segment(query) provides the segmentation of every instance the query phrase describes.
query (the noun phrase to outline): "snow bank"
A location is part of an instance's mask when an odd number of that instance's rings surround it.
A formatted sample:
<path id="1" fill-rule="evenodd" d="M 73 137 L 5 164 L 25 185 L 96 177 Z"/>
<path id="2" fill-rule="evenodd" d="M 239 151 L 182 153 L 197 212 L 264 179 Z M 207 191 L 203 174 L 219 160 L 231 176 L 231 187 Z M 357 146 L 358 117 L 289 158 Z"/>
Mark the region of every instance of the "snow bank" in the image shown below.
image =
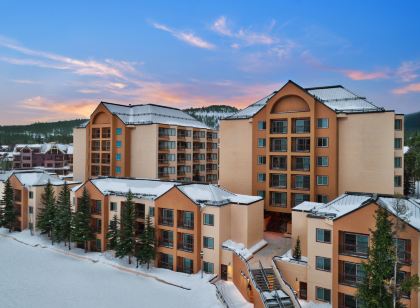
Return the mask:
<path id="1" fill-rule="evenodd" d="M 299 260 L 294 259 L 293 257 L 292 248 L 285 253 L 285 254 L 278 258 L 280 259 L 280 260 L 288 262 L 293 263 L 299 264 L 306 265 L 308 261 L 308 258 L 304 256 L 301 256 L 301 259 Z"/>

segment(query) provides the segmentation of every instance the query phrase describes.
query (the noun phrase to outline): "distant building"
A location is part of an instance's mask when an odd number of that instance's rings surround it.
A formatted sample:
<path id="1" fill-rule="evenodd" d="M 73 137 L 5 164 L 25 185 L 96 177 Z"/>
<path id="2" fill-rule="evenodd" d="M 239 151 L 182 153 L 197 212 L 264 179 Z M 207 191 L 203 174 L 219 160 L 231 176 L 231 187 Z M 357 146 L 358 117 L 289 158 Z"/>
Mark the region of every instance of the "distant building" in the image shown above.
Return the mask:
<path id="1" fill-rule="evenodd" d="M 37 170 L 23 171 L 12 171 L 0 174 L 0 199 L 3 199 L 4 185 L 5 182 L 8 178 L 14 190 L 14 196 L 15 208 L 18 215 L 18 221 L 15 229 L 19 231 L 26 229 L 30 229 L 35 230 L 37 218 L 41 208 L 42 208 L 41 197 L 48 182 L 52 184 L 56 197 L 57 197 L 63 186 L 65 181 L 56 176 L 41 170 Z M 66 181 L 70 188 L 81 182 Z"/>
<path id="2" fill-rule="evenodd" d="M 18 170 L 39 169 L 58 174 L 65 175 L 72 172 L 73 166 L 73 146 L 67 144 L 45 143 L 43 144 L 19 144 L 14 147 L 13 154 L 13 169 Z"/>
<path id="3" fill-rule="evenodd" d="M 72 199 L 76 209 L 85 187 L 88 191 L 91 199 L 92 221 L 96 239 L 89 243 L 90 250 L 99 251 L 106 251 L 106 235 L 109 223 L 115 214 L 119 219 L 129 190 L 133 193 L 135 206 L 135 226 L 137 236 L 143 231 L 146 215 L 150 216 L 154 225 L 157 245 L 156 266 L 187 273 L 196 273 L 202 269 L 206 272 L 220 275 L 225 281 L 231 273 L 232 260 L 233 256 L 232 251 L 221 247 L 235 245 L 246 250 L 261 242 L 263 238 L 263 200 L 259 197 L 234 194 L 212 184 L 185 184 L 168 181 L 127 178 L 104 177 L 89 180 L 82 185 L 73 188 Z"/>
<path id="4" fill-rule="evenodd" d="M 92 114 L 88 123 L 83 127 L 74 129 L 74 143 L 77 159 L 74 163 L 74 178 L 80 180 L 102 176 L 157 178 L 165 180 L 172 180 L 217 183 L 218 179 L 218 136 L 216 132 L 179 109 L 151 104 L 141 105 L 120 105 L 101 102 Z"/>
<path id="5" fill-rule="evenodd" d="M 355 297 L 357 286 L 363 276 L 361 265 L 368 258 L 368 250 L 372 237 L 371 230 L 375 230 L 375 211 L 381 206 L 390 212 L 390 219 L 396 219 L 393 207 L 397 200 L 394 196 L 388 195 L 348 192 L 326 204 L 311 202 L 304 202 L 292 209 L 292 240 L 294 246 L 298 237 L 301 243 L 302 257 L 300 261 L 294 260 L 291 253 L 276 259 L 276 265 L 286 280 L 298 293 L 301 299 L 320 302 L 329 302 L 334 307 L 359 307 Z M 402 266 L 398 276 L 407 276 L 419 274 L 420 213 L 420 204 L 419 200 L 404 198 L 400 200 L 408 207 L 409 218 L 403 223 L 405 227 L 403 231 L 398 234 L 398 257 Z M 417 290 L 403 295 L 403 304 L 409 307 L 419 307 L 419 294 Z"/>
<path id="6" fill-rule="evenodd" d="M 220 122 L 220 185 L 234 192 L 261 196 L 265 198 L 265 210 L 269 219 L 268 230 L 290 232 L 291 212 L 294 207 L 304 201 L 314 201 L 325 202 L 333 199 L 345 191 L 373 191 L 390 194 L 403 193 L 403 150 L 404 130 L 403 116 L 376 106 L 364 98 L 353 93 L 342 86 L 331 86 L 305 89 L 290 80 L 283 87 L 264 98 Z"/>

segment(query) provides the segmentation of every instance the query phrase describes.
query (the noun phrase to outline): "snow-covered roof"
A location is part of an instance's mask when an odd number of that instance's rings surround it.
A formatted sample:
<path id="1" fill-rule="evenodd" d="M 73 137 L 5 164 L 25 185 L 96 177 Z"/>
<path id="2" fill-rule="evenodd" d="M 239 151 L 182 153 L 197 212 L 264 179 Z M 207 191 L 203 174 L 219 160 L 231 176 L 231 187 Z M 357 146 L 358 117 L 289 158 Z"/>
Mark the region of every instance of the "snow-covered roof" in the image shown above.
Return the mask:
<path id="1" fill-rule="evenodd" d="M 13 171 L 8 174 L 8 177 L 3 180 L 5 180 L 14 175 L 19 181 L 22 185 L 27 186 L 39 186 L 46 185 L 49 181 L 53 185 L 62 185 L 66 182 L 70 184 L 80 183 L 76 181 L 65 181 L 54 175 L 43 171 L 25 170 L 20 171 Z"/>
<path id="2" fill-rule="evenodd" d="M 43 143 L 45 144 L 19 144 L 15 145 L 14 151 L 13 151 L 15 155 L 19 155 L 22 149 L 24 148 L 28 148 L 32 150 L 37 149 L 38 149 L 40 153 L 44 154 L 50 150 L 53 149 L 57 149 L 63 153 L 66 154 L 73 154 L 73 145 L 69 144 L 48 143 Z"/>
<path id="3" fill-rule="evenodd" d="M 366 100 L 366 98 L 357 95 L 340 85 L 333 86 L 318 87 L 302 89 L 328 107 L 338 113 L 341 112 L 349 113 L 360 112 L 365 112 L 384 111 L 385 109 L 377 106 Z M 232 115 L 223 119 L 229 120 L 232 119 L 244 119 L 251 118 L 267 105 L 269 101 L 279 90 L 277 90 L 267 96 Z"/>
<path id="4" fill-rule="evenodd" d="M 329 218 L 335 220 L 367 204 L 376 203 L 394 214 L 395 214 L 394 206 L 399 199 L 404 204 L 408 210 L 407 217 L 408 218 L 407 223 L 416 229 L 420 231 L 420 205 L 419 201 L 411 198 L 404 198 L 398 199 L 393 196 L 367 193 L 344 193 L 327 204 L 311 202 L 306 201 L 293 208 L 293 211 L 302 211 L 307 212 L 313 215 Z"/>
<path id="5" fill-rule="evenodd" d="M 212 184 L 188 184 L 178 186 L 178 188 L 192 200 L 198 204 L 204 204 L 209 205 L 220 206 L 231 203 L 249 204 L 263 199 L 258 196 L 243 195 L 237 194 L 232 193 L 217 186 Z"/>
<path id="6" fill-rule="evenodd" d="M 102 194 L 107 195 L 126 195 L 129 190 L 137 197 L 142 197 L 147 198 L 154 199 L 158 197 L 163 194 L 176 185 L 181 184 L 177 182 L 145 179 L 124 178 L 105 177 L 93 179 L 90 181 L 100 190 Z"/>
<path id="7" fill-rule="evenodd" d="M 120 105 L 111 103 L 101 102 L 111 113 L 116 115 L 119 118 L 127 125 L 163 124 L 174 125 L 198 128 L 209 129 L 206 125 L 179 109 L 163 106 L 151 104 L 135 105 Z"/>

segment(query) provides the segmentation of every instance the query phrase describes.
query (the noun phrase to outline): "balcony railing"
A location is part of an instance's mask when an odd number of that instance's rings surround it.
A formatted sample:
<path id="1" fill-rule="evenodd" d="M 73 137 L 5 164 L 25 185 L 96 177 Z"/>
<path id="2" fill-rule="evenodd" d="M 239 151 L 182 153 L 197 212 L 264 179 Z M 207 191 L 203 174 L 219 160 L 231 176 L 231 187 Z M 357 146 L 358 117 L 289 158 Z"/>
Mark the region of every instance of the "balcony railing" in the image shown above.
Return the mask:
<path id="1" fill-rule="evenodd" d="M 349 243 L 342 243 L 339 248 L 340 254 L 347 255 L 356 256 L 366 258 L 368 255 L 368 245 L 360 245 Z"/>
<path id="2" fill-rule="evenodd" d="M 358 275 L 342 272 L 340 272 L 339 275 L 339 280 L 340 284 L 348 285 L 351 286 L 355 287 L 362 283 L 364 276 L 362 275 Z"/>
<path id="3" fill-rule="evenodd" d="M 160 241 L 159 242 L 159 246 L 161 247 L 172 248 L 174 247 L 173 242 L 173 241 L 166 240 L 162 240 Z"/>
<path id="4" fill-rule="evenodd" d="M 168 269 L 172 270 L 173 268 L 173 264 L 171 263 L 160 261 L 159 263 L 159 267 L 161 268 Z"/>
<path id="5" fill-rule="evenodd" d="M 183 242 L 182 241 L 178 243 L 178 250 L 180 250 L 188 252 L 193 252 L 193 243 L 189 243 Z"/>
<path id="6" fill-rule="evenodd" d="M 399 251 L 398 254 L 398 261 L 403 264 L 406 265 L 410 265 L 412 264 L 411 253 L 408 251 Z"/>
<path id="7" fill-rule="evenodd" d="M 182 221 L 182 219 L 178 224 L 178 228 L 189 229 L 194 229 L 194 221 L 192 220 L 186 220 Z"/>
<path id="8" fill-rule="evenodd" d="M 173 219 L 165 218 L 161 218 L 159 222 L 160 225 L 167 226 L 171 226 L 172 228 L 173 224 Z"/>

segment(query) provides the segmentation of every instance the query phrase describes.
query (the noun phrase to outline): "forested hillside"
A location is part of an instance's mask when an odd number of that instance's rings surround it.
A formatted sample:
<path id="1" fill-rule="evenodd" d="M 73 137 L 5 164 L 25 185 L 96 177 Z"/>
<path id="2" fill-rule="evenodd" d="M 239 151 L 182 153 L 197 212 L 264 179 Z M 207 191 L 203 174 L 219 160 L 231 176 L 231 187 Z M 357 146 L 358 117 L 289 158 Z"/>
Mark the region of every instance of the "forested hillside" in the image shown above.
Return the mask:
<path id="1" fill-rule="evenodd" d="M 415 113 L 405 115 L 405 130 L 407 133 L 416 132 L 414 131 L 420 132 L 420 111 Z"/>
<path id="2" fill-rule="evenodd" d="M 229 116 L 238 111 L 238 109 L 234 107 L 225 105 L 212 105 L 207 107 L 195 108 L 190 108 L 183 110 L 198 120 L 213 128 L 218 128 L 218 123 L 220 119 Z"/>

